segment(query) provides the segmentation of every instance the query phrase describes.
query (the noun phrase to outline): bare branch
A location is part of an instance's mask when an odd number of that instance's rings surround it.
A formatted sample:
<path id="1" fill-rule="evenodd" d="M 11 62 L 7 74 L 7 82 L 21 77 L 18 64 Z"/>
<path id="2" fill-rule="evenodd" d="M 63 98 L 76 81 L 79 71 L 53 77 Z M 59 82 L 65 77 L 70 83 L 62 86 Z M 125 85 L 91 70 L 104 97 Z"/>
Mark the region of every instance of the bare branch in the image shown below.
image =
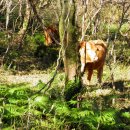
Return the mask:
<path id="1" fill-rule="evenodd" d="M 95 17 L 100 11 L 102 8 L 102 4 L 100 7 L 94 14 L 91 18 L 91 19 L 88 24 L 84 30 L 84 31 L 80 40 L 81 42 L 84 38 L 85 34 L 91 23 Z M 86 22 L 85 20 L 84 22 Z"/>
<path id="2" fill-rule="evenodd" d="M 43 30 L 46 29 L 46 28 L 43 23 L 41 18 L 40 17 L 37 12 L 37 10 L 33 2 L 33 0 L 29 0 L 29 2 L 31 6 L 34 13 L 34 14 L 39 22 L 42 26 Z"/>
<path id="3" fill-rule="evenodd" d="M 9 21 L 9 17 L 11 10 L 12 0 L 7 1 L 9 0 L 7 0 L 6 3 L 6 29 L 7 31 Z"/>
<path id="4" fill-rule="evenodd" d="M 56 76 L 62 60 L 62 53 L 63 45 L 60 49 L 59 54 L 59 56 L 57 60 L 57 66 L 55 67 L 55 71 L 52 78 L 38 91 L 34 94 L 40 93 L 44 88 L 44 92 L 42 93 L 46 94 L 45 93 L 50 87 Z"/>

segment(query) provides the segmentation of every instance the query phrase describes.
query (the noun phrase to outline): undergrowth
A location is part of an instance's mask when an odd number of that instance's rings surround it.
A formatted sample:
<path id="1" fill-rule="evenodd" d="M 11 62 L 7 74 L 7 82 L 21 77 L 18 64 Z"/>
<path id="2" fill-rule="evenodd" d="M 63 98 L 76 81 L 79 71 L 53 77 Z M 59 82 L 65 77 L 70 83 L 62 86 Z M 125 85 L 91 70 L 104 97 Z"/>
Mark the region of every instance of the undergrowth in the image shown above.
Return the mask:
<path id="1" fill-rule="evenodd" d="M 51 89 L 45 94 L 41 93 L 37 94 L 34 94 L 45 84 L 41 82 L 37 85 L 37 86 L 33 87 L 28 84 L 23 83 L 19 84 L 11 84 L 13 85 L 1 84 L 0 87 L 0 128 L 3 130 L 27 129 L 48 130 L 50 129 L 55 130 L 91 130 L 130 130 L 130 115 L 129 111 L 116 109 L 114 108 L 109 104 L 109 107 L 105 105 L 103 105 L 102 100 L 106 100 L 101 97 L 99 99 L 95 97 L 90 99 L 91 98 L 85 98 L 79 101 L 75 100 L 65 101 L 62 95 L 61 94 L 61 88 L 55 87 Z M 77 104 L 80 106 L 76 108 Z M 75 107 L 70 107 L 71 105 Z"/>

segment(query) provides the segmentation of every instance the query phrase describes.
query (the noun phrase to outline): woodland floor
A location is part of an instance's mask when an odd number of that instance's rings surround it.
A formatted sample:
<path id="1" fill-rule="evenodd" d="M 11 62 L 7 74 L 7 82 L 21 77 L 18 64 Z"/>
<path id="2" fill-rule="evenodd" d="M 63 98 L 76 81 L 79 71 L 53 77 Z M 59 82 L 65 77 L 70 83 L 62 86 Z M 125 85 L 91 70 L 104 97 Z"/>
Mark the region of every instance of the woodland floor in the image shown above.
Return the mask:
<path id="1" fill-rule="evenodd" d="M 44 83 L 48 82 L 53 75 L 54 71 L 54 69 L 38 70 L 32 70 L 28 72 L 29 71 L 17 71 L 3 70 L 1 67 L 0 69 L 0 83 L 14 84 L 26 82 L 27 83 L 31 83 L 29 84 L 35 85 L 40 81 L 44 82 Z M 129 81 L 130 79 L 130 66 L 125 67 L 121 66 L 117 66 L 116 68 L 114 67 L 113 66 L 114 70 L 113 68 L 114 80 L 117 81 Z M 108 67 L 106 65 L 103 73 L 103 82 L 109 82 L 111 77 L 110 75 L 110 71 Z M 96 71 L 95 71 L 91 81 L 91 85 L 93 85 L 97 82 L 96 79 Z M 61 71 L 57 74 L 59 78 L 62 74 L 62 78 L 64 74 L 63 71 Z M 85 74 L 84 77 L 81 79 L 85 80 L 86 76 Z"/>
<path id="2" fill-rule="evenodd" d="M 115 87 L 115 91 L 113 91 L 112 86 L 112 84 L 110 80 L 110 73 L 107 66 L 106 68 L 105 66 L 105 70 L 103 74 L 103 88 L 101 88 L 95 85 L 96 79 L 96 72 L 95 72 L 90 86 L 84 88 L 86 89 L 84 95 L 83 93 L 83 98 L 89 97 L 90 98 L 98 98 L 102 97 L 109 96 L 117 95 L 117 98 L 111 100 L 111 102 L 117 102 L 113 104 L 115 108 L 129 108 L 130 106 L 130 67 L 125 67 L 119 66 L 115 69 L 114 73 L 115 77 L 115 83 L 114 81 Z M 0 69 L 0 83 L 3 84 L 14 84 L 25 83 L 29 83 L 31 87 L 32 86 L 36 86 L 39 82 L 47 83 L 50 80 L 54 73 L 54 70 L 46 70 L 42 71 L 37 70 L 33 70 L 29 72 L 25 71 L 6 71 L 2 69 Z M 54 81 L 53 84 L 56 84 L 56 86 L 63 87 L 64 85 L 64 74 L 63 72 L 59 72 Z M 85 77 L 84 75 L 84 77 L 83 80 Z"/>
<path id="3" fill-rule="evenodd" d="M 37 72 L 39 71 L 35 72 L 33 71 L 29 73 L 23 72 L 19 72 L 16 74 L 14 74 L 10 72 L 4 72 L 0 74 L 0 82 L 6 84 L 4 83 L 9 84 L 15 84 L 24 83 L 28 83 L 34 86 L 40 81 L 44 82 L 45 83 L 51 78 L 50 74 L 43 72 Z"/>

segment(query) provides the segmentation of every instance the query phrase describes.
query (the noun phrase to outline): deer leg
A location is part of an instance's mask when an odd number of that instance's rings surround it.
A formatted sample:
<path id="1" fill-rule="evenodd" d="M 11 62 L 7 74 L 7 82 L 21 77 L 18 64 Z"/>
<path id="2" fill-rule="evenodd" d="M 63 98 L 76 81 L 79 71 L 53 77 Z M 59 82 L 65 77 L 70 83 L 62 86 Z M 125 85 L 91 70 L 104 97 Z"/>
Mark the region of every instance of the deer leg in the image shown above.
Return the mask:
<path id="1" fill-rule="evenodd" d="M 101 83 L 102 81 L 103 68 L 104 67 L 100 67 L 97 71 L 97 75 L 98 83 Z"/>
<path id="2" fill-rule="evenodd" d="M 88 85 L 90 85 L 90 81 L 93 73 L 93 70 L 91 69 L 89 70 L 88 71 L 88 76 L 87 77 Z"/>
<path id="3" fill-rule="evenodd" d="M 85 65 L 85 63 L 81 63 L 81 73 L 83 76 Z"/>

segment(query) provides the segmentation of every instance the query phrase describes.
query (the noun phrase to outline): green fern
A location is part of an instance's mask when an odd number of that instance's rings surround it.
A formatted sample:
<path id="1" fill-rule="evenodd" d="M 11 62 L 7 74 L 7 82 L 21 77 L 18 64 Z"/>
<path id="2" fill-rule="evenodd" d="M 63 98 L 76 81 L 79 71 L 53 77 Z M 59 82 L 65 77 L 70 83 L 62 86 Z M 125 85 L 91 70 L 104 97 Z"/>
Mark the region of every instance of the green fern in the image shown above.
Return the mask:
<path id="1" fill-rule="evenodd" d="M 26 113 L 26 108 L 22 107 L 18 107 L 17 105 L 10 104 L 6 104 L 4 107 L 4 117 L 9 118 L 16 117 L 24 115 L 25 111 Z"/>

